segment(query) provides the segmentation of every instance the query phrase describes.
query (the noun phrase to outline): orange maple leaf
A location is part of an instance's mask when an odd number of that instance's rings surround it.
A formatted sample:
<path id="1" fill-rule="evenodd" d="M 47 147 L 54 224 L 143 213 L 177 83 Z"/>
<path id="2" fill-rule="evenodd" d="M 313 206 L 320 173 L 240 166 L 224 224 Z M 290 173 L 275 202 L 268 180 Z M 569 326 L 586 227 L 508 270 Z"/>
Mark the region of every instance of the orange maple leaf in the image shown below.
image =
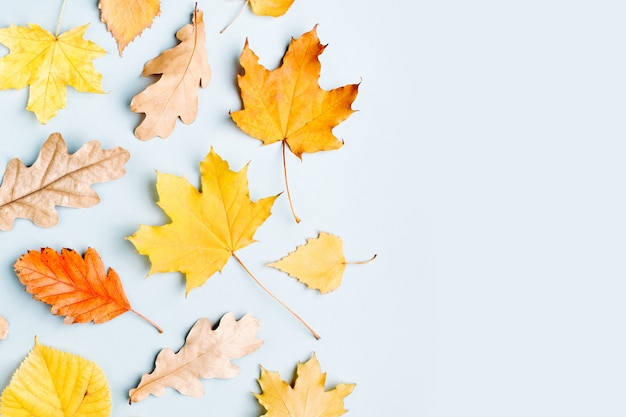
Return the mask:
<path id="1" fill-rule="evenodd" d="M 328 91 L 322 89 L 318 84 L 321 68 L 319 57 L 326 47 L 319 42 L 315 26 L 311 31 L 304 34 L 299 39 L 292 39 L 280 67 L 270 71 L 260 64 L 259 59 L 249 47 L 247 40 L 239 60 L 246 74 L 237 76 L 244 109 L 231 113 L 232 118 L 242 131 L 266 144 L 282 142 L 283 150 L 283 165 L 285 165 L 285 144 L 300 160 L 303 153 L 309 153 L 340 148 L 344 144 L 333 135 L 332 129 L 351 115 L 355 111 L 350 107 L 358 94 L 358 84 L 351 84 Z M 286 169 L 284 166 L 286 187 L 289 195 L 286 174 Z"/>
<path id="2" fill-rule="evenodd" d="M 198 100 L 197 87 L 207 87 L 211 76 L 211 70 L 209 66 L 207 52 L 204 46 L 206 37 L 202 11 L 195 9 L 192 23 L 186 25 L 177 32 L 176 37 L 182 42 L 173 48 L 167 50 L 148 62 L 143 69 L 141 76 L 160 75 L 159 79 L 133 98 L 130 104 L 131 111 L 139 113 L 145 113 L 146 117 L 135 130 L 135 135 L 138 139 L 146 140 L 159 136 L 165 139 L 171 134 L 179 117 L 184 124 L 191 124 L 196 118 L 198 110 Z"/>
<path id="3" fill-rule="evenodd" d="M 89 322 L 102 323 L 110 320 L 127 311 L 131 311 L 146 320 L 161 332 L 161 328 L 145 317 L 132 309 L 124 291 L 118 274 L 110 267 L 107 272 L 98 252 L 91 248 L 87 249 L 84 258 L 74 250 L 64 248 L 60 254 L 50 248 L 45 248 L 40 251 L 32 250 L 21 256 L 13 266 L 20 281 L 33 298 L 51 305 L 51 312 L 56 315 L 65 316 L 65 324 Z"/>

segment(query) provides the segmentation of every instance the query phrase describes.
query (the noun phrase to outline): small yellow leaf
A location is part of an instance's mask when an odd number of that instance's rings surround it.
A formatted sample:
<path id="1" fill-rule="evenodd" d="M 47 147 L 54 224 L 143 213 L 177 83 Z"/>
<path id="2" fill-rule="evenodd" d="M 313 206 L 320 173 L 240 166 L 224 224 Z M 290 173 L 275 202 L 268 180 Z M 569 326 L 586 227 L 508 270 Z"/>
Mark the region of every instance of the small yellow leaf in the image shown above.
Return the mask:
<path id="1" fill-rule="evenodd" d="M 345 384 L 341 383 L 331 390 L 325 391 L 325 384 L 326 374 L 321 372 L 321 368 L 315 354 L 311 359 L 304 363 L 298 363 L 297 370 L 297 377 L 293 386 L 283 381 L 277 372 L 269 372 L 262 368 L 261 377 L 257 380 L 263 393 L 255 395 L 259 402 L 267 411 L 262 417 L 337 417 L 342 415 L 347 411 L 344 407 L 343 399 L 353 391 L 355 384 Z"/>
<path id="2" fill-rule="evenodd" d="M 327 233 L 321 232 L 317 238 L 309 238 L 305 244 L 278 261 L 267 265 L 287 273 L 291 276 L 296 278 L 311 288 L 318 289 L 321 293 L 326 293 L 336 289 L 340 286 L 346 263 L 343 250 L 343 243 L 340 237 Z"/>
<path id="3" fill-rule="evenodd" d="M 100 0 L 99 5 L 101 12 L 101 19 L 116 41 L 120 56 L 129 43 L 142 33 L 145 29 L 150 27 L 153 21 L 160 13 L 160 0 Z"/>
<path id="4" fill-rule="evenodd" d="M 256 14 L 259 15 L 277 17 L 285 14 L 295 0 L 249 0 L 251 10 Z"/>
<path id="5" fill-rule="evenodd" d="M 0 29 L 0 42 L 10 49 L 10 53 L 0 59 L 0 89 L 19 89 L 30 86 L 27 110 L 34 112 L 38 120 L 44 124 L 57 114 L 58 110 L 64 108 L 66 103 L 66 86 L 70 86 L 80 92 L 103 93 L 101 82 L 102 77 L 91 61 L 107 52 L 96 44 L 82 38 L 88 25 L 77 27 L 57 36 L 34 24 L 27 27 L 12 26 Z"/>
<path id="6" fill-rule="evenodd" d="M 96 364 L 81 357 L 42 345 L 35 339 L 35 345 L 13 376 L 9 384 L 4 390 L 0 399 L 0 414 L 4 417 L 53 417 L 74 416 L 107 417 L 111 414 L 111 399 L 108 383 L 103 372 Z"/>

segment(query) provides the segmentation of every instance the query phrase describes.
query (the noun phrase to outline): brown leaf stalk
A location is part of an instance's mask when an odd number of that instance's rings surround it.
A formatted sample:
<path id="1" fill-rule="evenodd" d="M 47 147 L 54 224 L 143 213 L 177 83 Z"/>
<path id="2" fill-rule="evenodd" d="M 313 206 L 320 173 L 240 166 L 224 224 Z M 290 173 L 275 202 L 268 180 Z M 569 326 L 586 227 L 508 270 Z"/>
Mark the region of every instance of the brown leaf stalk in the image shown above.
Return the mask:
<path id="1" fill-rule="evenodd" d="M 237 255 L 233 251 L 232 255 L 236 260 L 254 281 L 269 295 L 286 309 L 306 327 L 312 334 L 318 340 L 322 337 L 307 323 L 294 311 L 263 285 L 245 265 Z"/>

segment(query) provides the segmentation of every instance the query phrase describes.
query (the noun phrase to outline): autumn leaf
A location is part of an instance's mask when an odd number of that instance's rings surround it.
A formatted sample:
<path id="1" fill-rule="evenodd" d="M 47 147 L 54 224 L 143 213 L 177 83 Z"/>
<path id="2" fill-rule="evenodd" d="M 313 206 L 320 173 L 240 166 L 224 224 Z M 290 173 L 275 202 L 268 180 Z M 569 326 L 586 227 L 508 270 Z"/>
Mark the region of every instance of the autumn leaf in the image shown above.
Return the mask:
<path id="1" fill-rule="evenodd" d="M 129 152 L 119 147 L 109 150 L 103 150 L 97 141 L 86 142 L 75 154 L 69 154 L 65 142 L 60 133 L 53 133 L 44 143 L 37 159 L 31 167 L 27 167 L 18 159 L 11 159 L 7 165 L 0 191 L 0 230 L 10 230 L 17 217 L 29 219 L 41 227 L 52 227 L 58 223 L 58 215 L 55 209 L 55 205 L 78 208 L 91 207 L 99 202 L 98 194 L 89 187 L 93 184 L 119 178 L 125 174 L 124 166 L 130 156 Z"/>
<path id="2" fill-rule="evenodd" d="M 150 27 L 153 21 L 160 13 L 160 0 L 100 0 L 99 5 L 101 12 L 101 19 L 113 36 L 118 46 L 119 55 L 121 55 L 130 42 L 140 35 L 145 29 Z"/>
<path id="3" fill-rule="evenodd" d="M 240 10 L 233 20 L 219 32 L 221 33 L 225 32 L 241 15 L 248 4 L 249 4 L 252 11 L 255 15 L 265 16 L 278 17 L 286 13 L 295 0 L 245 0 Z"/>
<path id="4" fill-rule="evenodd" d="M 211 322 L 205 318 L 199 319 L 192 327 L 186 339 L 185 345 L 176 353 L 169 349 L 162 349 L 156 359 L 155 368 L 152 373 L 143 375 L 137 388 L 131 389 L 129 393 L 130 403 L 141 401 L 150 395 L 161 396 L 167 387 L 173 388 L 184 395 L 192 397 L 201 397 L 205 393 L 200 378 L 231 378 L 239 374 L 239 368 L 230 361 L 253 352 L 261 347 L 263 341 L 255 336 L 259 326 L 258 320 L 248 314 L 237 321 L 232 313 L 227 313 L 221 319 L 217 328 L 213 331 Z"/>
<path id="5" fill-rule="evenodd" d="M 8 322 L 4 317 L 0 316 L 0 340 L 6 339 L 8 336 L 8 332 L 9 334 L 10 327 Z"/>
<path id="6" fill-rule="evenodd" d="M 142 76 L 161 75 L 158 80 L 133 98 L 130 104 L 130 109 L 134 112 L 147 114 L 135 131 L 135 136 L 143 141 L 158 136 L 165 138 L 171 134 L 179 117 L 183 123 L 190 124 L 195 120 L 198 110 L 198 102 L 197 87 L 207 87 L 211 74 L 207 53 L 204 47 L 205 39 L 205 31 L 202 11 L 195 10 L 193 22 L 185 26 L 177 32 L 176 36 L 182 42 L 173 48 L 165 51 L 145 65 Z"/>
<path id="7" fill-rule="evenodd" d="M 347 264 L 360 264 L 368 262 L 374 259 L 376 255 L 368 261 L 347 262 L 344 256 L 343 243 L 340 237 L 322 231 L 317 238 L 307 239 L 306 243 L 278 261 L 267 265 L 287 273 L 291 276 L 296 278 L 309 287 L 318 290 L 322 293 L 327 293 L 336 289 L 340 286 L 345 268 Z"/>
<path id="8" fill-rule="evenodd" d="M 87 249 L 84 258 L 74 250 L 64 248 L 60 254 L 49 248 L 45 248 L 40 251 L 29 251 L 20 257 L 13 266 L 20 281 L 33 298 L 51 305 L 51 312 L 56 315 L 65 316 L 65 324 L 90 322 L 99 323 L 106 322 L 126 312 L 131 311 L 146 320 L 162 332 L 160 327 L 132 309 L 123 289 L 119 275 L 110 267 L 107 272 L 98 252 L 91 248 Z"/>
<path id="9" fill-rule="evenodd" d="M 128 237 L 139 253 L 149 257 L 151 264 L 149 275 L 160 272 L 180 272 L 186 275 L 186 293 L 202 285 L 214 274 L 222 269 L 232 256 L 250 276 L 271 296 L 287 309 L 311 331 L 315 337 L 320 338 L 303 320 L 266 288 L 259 281 L 244 264 L 235 252 L 255 242 L 253 237 L 256 231 L 270 215 L 273 204 L 278 195 L 263 198 L 253 202 L 250 198 L 247 176 L 248 164 L 238 172 L 230 170 L 229 165 L 211 148 L 210 152 L 200 164 L 201 184 L 200 192 L 184 178 L 168 174 L 157 173 L 156 187 L 159 198 L 158 204 L 171 219 L 171 223 L 159 226 L 140 225 L 139 229 L 132 235 Z"/>
<path id="10" fill-rule="evenodd" d="M 294 0 L 246 0 L 246 2 L 249 2 L 251 10 L 256 14 L 259 15 L 277 17 L 285 14 L 292 4 L 293 4 Z"/>
<path id="11" fill-rule="evenodd" d="M 152 265 L 148 274 L 179 271 L 186 275 L 186 286 L 187 292 L 202 285 L 215 273 L 221 270 L 234 252 L 254 242 L 253 236 L 257 229 L 271 214 L 271 208 L 277 196 L 267 197 L 254 202 L 250 199 L 247 180 L 247 165 L 238 172 L 231 171 L 228 164 L 211 148 L 210 152 L 200 164 L 201 182 L 201 192 L 194 188 L 185 178 L 167 174 L 157 173 L 157 191 L 160 198 L 158 204 L 173 221 L 169 224 L 158 226 L 141 226 L 129 239 L 141 254 L 149 256 Z"/>
<path id="12" fill-rule="evenodd" d="M 328 91 L 321 89 L 318 82 L 321 69 L 319 55 L 326 49 L 319 41 L 315 28 L 296 39 L 292 39 L 280 67 L 270 71 L 259 63 L 259 59 L 249 47 L 247 40 L 239 60 L 245 75 L 237 75 L 244 109 L 231 113 L 232 118 L 242 131 L 266 144 L 282 142 L 283 162 L 286 184 L 285 145 L 301 160 L 303 154 L 340 148 L 344 143 L 337 139 L 331 131 L 335 126 L 349 117 L 355 111 L 350 107 L 357 95 L 359 85 L 351 84 Z"/>
<path id="13" fill-rule="evenodd" d="M 58 110 L 66 106 L 66 87 L 70 86 L 80 92 L 103 93 L 101 82 L 102 77 L 91 61 L 107 52 L 93 42 L 82 39 L 88 25 L 77 27 L 57 36 L 34 24 L 29 24 L 28 27 L 14 26 L 0 29 L 0 42 L 10 49 L 10 53 L 0 59 L 0 89 L 20 89 L 30 86 L 27 110 L 34 112 L 40 123 L 44 124 L 57 114 Z"/>
<path id="14" fill-rule="evenodd" d="M 326 391 L 325 386 L 326 373 L 321 373 L 321 367 L 315 355 L 305 363 L 298 363 L 296 380 L 293 386 L 282 380 L 278 372 L 269 372 L 261 367 L 261 376 L 258 380 L 262 393 L 255 395 L 259 402 L 267 411 L 263 416 L 268 417 L 337 417 L 346 413 L 343 402 L 345 397 L 353 391 L 355 384 L 339 384 L 333 389 Z"/>
<path id="15" fill-rule="evenodd" d="M 0 400 L 0 414 L 4 417 L 25 417 L 77 416 L 108 417 L 111 412 L 111 398 L 108 383 L 102 370 L 94 363 L 82 357 L 42 345 L 35 339 L 34 347 L 13 375 L 9 384 L 3 391 Z"/>

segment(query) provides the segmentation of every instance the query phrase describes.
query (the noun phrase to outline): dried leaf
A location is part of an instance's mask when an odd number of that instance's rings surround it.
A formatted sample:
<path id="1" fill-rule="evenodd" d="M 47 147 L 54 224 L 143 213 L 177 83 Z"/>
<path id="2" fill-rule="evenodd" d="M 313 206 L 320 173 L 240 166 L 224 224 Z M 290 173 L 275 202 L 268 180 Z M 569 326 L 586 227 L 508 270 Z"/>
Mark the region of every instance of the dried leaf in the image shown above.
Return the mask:
<path id="1" fill-rule="evenodd" d="M 307 239 L 306 244 L 299 247 L 288 255 L 280 260 L 267 265 L 287 273 L 291 276 L 296 278 L 310 288 L 318 289 L 321 293 L 326 293 L 336 289 L 340 286 L 342 278 L 346 265 L 346 261 L 343 251 L 343 243 L 340 237 L 330 234 L 321 232 L 317 238 L 313 238 Z"/>
<path id="2" fill-rule="evenodd" d="M 186 292 L 202 285 L 216 272 L 221 271 L 234 252 L 254 242 L 253 236 L 257 229 L 271 214 L 271 208 L 277 196 L 266 197 L 254 202 L 250 199 L 247 178 L 247 165 L 238 172 L 231 171 L 227 163 L 212 149 L 200 165 L 201 181 L 201 193 L 184 178 L 168 174 L 157 173 L 157 191 L 159 195 L 159 205 L 171 219 L 171 223 L 160 226 L 150 226 L 142 225 L 129 239 L 141 254 L 149 256 L 151 264 L 150 273 L 179 271 L 186 274 Z"/>
<path id="3" fill-rule="evenodd" d="M 281 66 L 274 70 L 269 71 L 259 63 L 259 59 L 249 47 L 247 39 L 240 60 L 241 65 L 245 71 L 245 75 L 237 75 L 244 109 L 231 113 L 232 118 L 242 131 L 266 144 L 282 142 L 283 168 L 287 193 L 292 212 L 296 222 L 301 222 L 293 207 L 287 177 L 285 155 L 286 146 L 301 160 L 302 154 L 337 149 L 344 144 L 332 134 L 332 129 L 338 124 L 349 117 L 354 111 L 350 106 L 358 94 L 358 84 L 352 84 L 328 91 L 321 89 L 318 83 L 321 67 L 319 56 L 326 48 L 319 42 L 315 26 L 311 31 L 304 34 L 299 39 L 292 39 L 284 56 Z"/>
<path id="4" fill-rule="evenodd" d="M 142 33 L 145 29 L 150 27 L 153 21 L 160 13 L 160 0 L 100 0 L 99 5 L 101 12 L 101 19 L 113 36 L 118 46 L 119 55 L 121 55 L 130 42 Z"/>
<path id="5" fill-rule="evenodd" d="M 285 14 L 292 4 L 293 4 L 294 0 L 249 0 L 251 10 L 258 15 L 277 17 Z"/>
<path id="6" fill-rule="evenodd" d="M 233 120 L 246 133 L 268 144 L 285 141 L 293 153 L 301 159 L 302 154 L 339 148 L 343 144 L 332 133 L 332 128 L 350 116 L 355 111 L 350 108 L 357 95 L 359 85 L 353 84 L 327 91 L 320 88 L 318 83 L 321 67 L 318 57 L 326 47 L 320 44 L 315 28 L 296 39 L 291 41 L 281 66 L 273 71 L 269 71 L 259 63 L 259 59 L 249 47 L 247 41 L 239 59 L 246 74 L 237 76 L 244 108 L 231 114 Z"/>
<path id="7" fill-rule="evenodd" d="M 343 402 L 344 398 L 353 391 L 355 384 L 345 384 L 341 383 L 331 390 L 325 391 L 325 382 L 326 374 L 321 372 L 321 367 L 315 355 L 309 361 L 297 364 L 297 376 L 293 387 L 284 381 L 277 372 L 269 372 L 261 367 L 261 376 L 258 380 L 262 393 L 255 395 L 259 402 L 267 411 L 263 416 L 268 417 L 337 417 L 343 415 L 346 411 Z"/>
<path id="8" fill-rule="evenodd" d="M 204 45 L 206 37 L 202 11 L 196 9 L 193 22 L 185 26 L 177 32 L 176 36 L 182 42 L 173 48 L 165 51 L 145 65 L 142 76 L 161 75 L 158 80 L 133 98 L 130 105 L 131 111 L 139 113 L 145 113 L 146 117 L 135 130 L 135 136 L 143 141 L 158 136 L 165 138 L 171 134 L 179 117 L 183 123 L 190 124 L 195 120 L 198 110 L 198 102 L 197 87 L 207 87 L 212 73 L 208 63 L 208 56 Z"/>
<path id="9" fill-rule="evenodd" d="M 7 339 L 10 328 L 9 324 L 5 318 L 1 316 L 0 317 L 0 340 L 2 340 Z"/>
<path id="10" fill-rule="evenodd" d="M 13 376 L 9 384 L 4 390 L 0 399 L 0 414 L 4 417 L 26 417 L 76 416 L 107 417 L 111 414 L 111 398 L 108 383 L 102 370 L 94 363 L 79 356 L 42 345 L 35 339 L 35 345 Z"/>
<path id="11" fill-rule="evenodd" d="M 51 312 L 56 315 L 65 316 L 65 324 L 89 322 L 102 323 L 110 320 L 130 310 L 144 319 L 146 318 L 132 309 L 124 291 L 118 274 L 110 267 L 107 272 L 98 252 L 90 247 L 86 252 L 84 258 L 74 250 L 64 248 L 60 254 L 49 248 L 45 248 L 40 251 L 30 251 L 20 257 L 13 266 L 20 281 L 33 298 L 51 305 Z M 160 328 L 148 320 L 152 324 L 161 332 Z"/>
<path id="12" fill-rule="evenodd" d="M 57 114 L 58 110 L 64 108 L 66 103 L 66 86 L 70 86 L 80 92 L 104 93 L 101 84 L 102 77 L 91 61 L 107 52 L 93 42 L 82 39 L 88 25 L 77 27 L 57 36 L 32 23 L 27 27 L 12 26 L 0 29 L 0 42 L 10 49 L 10 53 L 0 59 L 0 89 L 19 89 L 30 86 L 27 110 L 34 112 L 38 120 L 44 124 Z"/>
<path id="13" fill-rule="evenodd" d="M 230 361 L 243 356 L 260 348 L 263 342 L 255 336 L 259 326 L 258 321 L 249 314 L 237 321 L 232 313 L 227 313 L 221 319 L 218 327 L 213 331 L 211 321 L 205 318 L 199 319 L 192 327 L 186 339 L 185 345 L 176 353 L 169 349 L 162 349 L 156 359 L 155 368 L 152 373 L 143 375 L 137 388 L 129 390 L 130 402 L 142 401 L 151 394 L 157 396 L 163 395 L 166 387 L 174 388 L 182 394 L 193 397 L 201 397 L 205 393 L 199 378 L 231 378 L 239 374 L 239 368 Z"/>
<path id="14" fill-rule="evenodd" d="M 60 133 L 53 133 L 45 142 L 36 161 L 31 167 L 27 167 L 18 159 L 11 159 L 7 165 L 0 191 L 0 230 L 11 230 L 15 219 L 19 217 L 29 219 L 41 227 L 52 227 L 58 223 L 58 216 L 54 205 L 78 208 L 91 207 L 99 202 L 98 194 L 89 187 L 93 184 L 116 179 L 124 175 L 124 166 L 130 156 L 129 152 L 119 147 L 109 150 L 103 150 L 97 141 L 86 142 L 75 154 L 69 154 L 65 142 Z"/>

